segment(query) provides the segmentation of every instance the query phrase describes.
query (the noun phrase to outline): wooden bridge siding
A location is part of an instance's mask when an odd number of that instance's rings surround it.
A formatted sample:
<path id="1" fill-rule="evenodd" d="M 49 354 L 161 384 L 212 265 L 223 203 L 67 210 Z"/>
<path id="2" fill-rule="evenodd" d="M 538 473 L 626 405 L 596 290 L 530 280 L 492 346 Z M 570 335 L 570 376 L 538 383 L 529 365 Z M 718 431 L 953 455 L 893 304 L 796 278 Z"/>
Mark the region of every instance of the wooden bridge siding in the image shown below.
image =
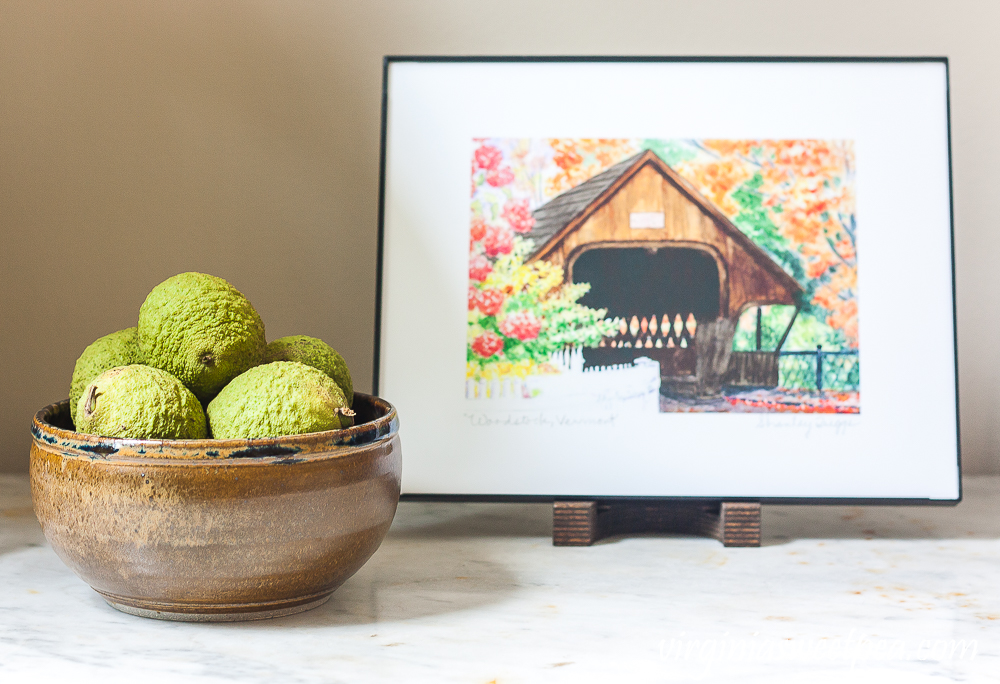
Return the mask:
<path id="1" fill-rule="evenodd" d="M 731 239 L 727 238 L 729 249 L 726 259 L 730 265 L 730 298 L 729 302 L 730 318 L 737 319 L 746 308 L 753 306 L 776 304 L 792 305 L 796 303 L 793 295 L 768 272 L 753 267 L 754 263 L 741 246 Z"/>
<path id="2" fill-rule="evenodd" d="M 545 260 L 565 267 L 567 278 L 571 278 L 572 261 L 587 248 L 599 247 L 601 243 L 615 243 L 639 246 L 645 243 L 681 243 L 676 246 L 704 249 L 713 255 L 719 267 L 721 317 L 736 318 L 748 306 L 754 304 L 795 304 L 791 294 L 767 272 L 757 267 L 746 251 L 720 228 L 715 220 L 689 199 L 670 181 L 651 166 L 646 165 L 607 202 L 600 207 L 576 230 L 567 235 Z M 665 223 L 664 229 L 630 229 L 629 214 L 633 212 L 664 212 Z"/>

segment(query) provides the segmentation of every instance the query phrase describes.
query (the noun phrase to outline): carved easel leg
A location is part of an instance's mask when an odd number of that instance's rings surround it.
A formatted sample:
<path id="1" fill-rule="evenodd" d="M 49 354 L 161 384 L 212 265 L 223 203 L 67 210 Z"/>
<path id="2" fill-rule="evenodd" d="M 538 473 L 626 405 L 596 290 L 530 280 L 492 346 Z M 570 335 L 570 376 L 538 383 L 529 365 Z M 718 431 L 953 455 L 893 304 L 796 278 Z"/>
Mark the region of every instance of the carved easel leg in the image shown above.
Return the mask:
<path id="1" fill-rule="evenodd" d="M 661 503 L 618 501 L 599 504 L 597 501 L 556 501 L 553 506 L 553 546 L 589 546 L 604 536 L 650 532 L 674 532 L 714 537 L 728 547 L 760 547 L 761 507 L 759 503 L 744 503 L 724 502 L 720 504 L 705 504 L 678 502 Z"/>
<path id="2" fill-rule="evenodd" d="M 556 501 L 553 505 L 553 546 L 590 546 L 598 539 L 597 514 L 597 501 Z"/>
<path id="3" fill-rule="evenodd" d="M 716 511 L 706 512 L 703 524 L 704 535 L 712 536 L 720 541 L 727 547 L 759 547 L 761 539 L 761 505 L 757 503 L 745 503 L 723 502 Z"/>

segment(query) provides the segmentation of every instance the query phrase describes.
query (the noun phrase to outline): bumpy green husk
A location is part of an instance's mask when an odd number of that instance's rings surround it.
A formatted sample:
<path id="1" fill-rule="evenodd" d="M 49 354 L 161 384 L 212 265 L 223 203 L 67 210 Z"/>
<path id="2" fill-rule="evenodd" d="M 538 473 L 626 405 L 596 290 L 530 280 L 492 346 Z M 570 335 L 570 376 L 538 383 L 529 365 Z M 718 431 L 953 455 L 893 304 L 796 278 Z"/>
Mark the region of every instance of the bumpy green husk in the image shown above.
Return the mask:
<path id="1" fill-rule="evenodd" d="M 189 272 L 171 277 L 151 290 L 140 310 L 138 328 L 139 347 L 145 363 L 168 372 L 180 379 L 200 400 L 208 401 L 232 379 L 262 362 L 266 344 L 264 326 L 261 318 L 245 296 L 221 278 L 201 273 Z"/>
<path id="2" fill-rule="evenodd" d="M 264 362 L 269 363 L 277 361 L 295 361 L 318 369 L 333 379 L 343 391 L 349 406 L 353 406 L 353 387 L 350 372 L 343 356 L 320 339 L 302 335 L 279 338 L 267 345 Z"/>
<path id="3" fill-rule="evenodd" d="M 99 338 L 86 348 L 76 362 L 72 378 L 69 397 L 71 413 L 75 424 L 77 424 L 76 408 L 85 388 L 98 376 L 104 372 L 116 367 L 142 363 L 142 357 L 138 346 L 137 329 L 132 327 Z"/>
<path id="4" fill-rule="evenodd" d="M 196 397 L 177 378 L 162 370 L 143 365 L 129 365 L 110 369 L 98 376 L 86 387 L 77 405 L 77 431 L 100 436 L 143 439 L 198 439 L 206 437 L 207 421 L 201 406 Z"/>
<path id="5" fill-rule="evenodd" d="M 275 437 L 316 432 L 347 427 L 353 424 L 353 414 L 342 391 L 335 381 L 318 369 L 296 362 L 279 361 L 252 368 L 230 382 L 208 406 L 207 411 L 211 432 L 216 439 Z"/>

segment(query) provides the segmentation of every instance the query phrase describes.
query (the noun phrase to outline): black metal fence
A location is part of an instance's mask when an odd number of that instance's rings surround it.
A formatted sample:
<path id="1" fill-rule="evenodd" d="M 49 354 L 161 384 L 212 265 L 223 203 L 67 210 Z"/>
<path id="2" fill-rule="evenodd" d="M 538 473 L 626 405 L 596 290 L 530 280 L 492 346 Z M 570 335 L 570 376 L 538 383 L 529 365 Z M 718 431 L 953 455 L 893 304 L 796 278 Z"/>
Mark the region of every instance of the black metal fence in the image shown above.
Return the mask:
<path id="1" fill-rule="evenodd" d="M 841 351 L 823 351 L 822 346 L 818 345 L 815 351 L 780 351 L 779 356 L 779 386 L 787 388 L 812 390 L 859 391 L 859 350 Z"/>

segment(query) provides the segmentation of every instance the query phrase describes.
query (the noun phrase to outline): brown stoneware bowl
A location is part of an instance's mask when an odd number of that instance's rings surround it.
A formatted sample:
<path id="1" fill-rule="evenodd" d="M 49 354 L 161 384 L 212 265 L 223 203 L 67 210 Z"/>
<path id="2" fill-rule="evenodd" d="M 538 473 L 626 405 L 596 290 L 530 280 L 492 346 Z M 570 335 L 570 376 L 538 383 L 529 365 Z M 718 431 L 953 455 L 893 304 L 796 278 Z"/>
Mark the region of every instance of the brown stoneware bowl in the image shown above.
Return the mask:
<path id="1" fill-rule="evenodd" d="M 245 440 L 141 440 L 98 437 L 74 432 L 66 400 L 40 410 L 33 419 L 30 473 L 34 509 L 49 542 L 61 559 L 115 608 L 140 616 L 187 621 L 225 621 L 267 618 L 304 611 L 320 605 L 377 550 L 393 519 L 400 491 L 401 462 L 397 412 L 387 401 L 357 392 L 354 403 L 356 425 L 348 429 L 277 438 Z"/>

